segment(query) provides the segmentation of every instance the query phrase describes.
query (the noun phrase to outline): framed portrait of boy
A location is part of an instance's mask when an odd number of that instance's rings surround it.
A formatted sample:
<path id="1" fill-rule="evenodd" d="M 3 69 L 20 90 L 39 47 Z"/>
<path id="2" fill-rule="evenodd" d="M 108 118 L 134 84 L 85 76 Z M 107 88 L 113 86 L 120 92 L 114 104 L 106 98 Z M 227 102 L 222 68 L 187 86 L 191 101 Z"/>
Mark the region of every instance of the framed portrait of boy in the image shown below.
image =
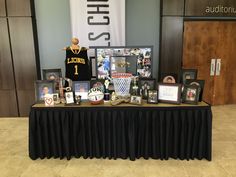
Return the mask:
<path id="1" fill-rule="evenodd" d="M 195 85 L 185 85 L 184 88 L 183 92 L 182 101 L 183 103 L 192 104 L 198 104 L 200 91 L 201 88 L 199 86 Z"/>
<path id="2" fill-rule="evenodd" d="M 158 83 L 157 89 L 158 91 L 158 98 L 159 102 L 175 104 L 180 104 L 181 102 L 181 97 L 182 85 L 180 84 L 161 83 Z"/>
<path id="3" fill-rule="evenodd" d="M 79 95 L 81 96 L 81 100 L 87 100 L 88 98 L 88 94 L 90 87 L 90 81 L 73 81 L 72 87 L 75 94 L 76 95 L 74 96 Z"/>
<path id="4" fill-rule="evenodd" d="M 53 94 L 55 90 L 55 85 L 54 81 L 44 80 L 38 80 L 36 81 L 35 82 L 35 101 L 38 102 L 43 102 L 44 100 L 45 95 L 49 94 Z"/>
<path id="5" fill-rule="evenodd" d="M 197 69 L 182 69 L 181 72 L 181 82 L 182 84 L 186 84 L 186 81 L 190 79 L 197 79 L 197 75 L 198 71 Z"/>
<path id="6" fill-rule="evenodd" d="M 148 92 L 147 103 L 152 104 L 157 104 L 158 102 L 158 91 L 156 90 L 148 90 Z"/>
<path id="7" fill-rule="evenodd" d="M 147 99 L 148 95 L 148 90 L 154 90 L 156 86 L 156 79 L 152 78 L 140 78 L 138 83 L 140 92 L 140 95 L 142 95 L 143 99 Z"/>
<path id="8" fill-rule="evenodd" d="M 205 82 L 205 80 L 200 80 L 190 79 L 186 81 L 186 85 L 195 85 L 200 87 L 199 101 L 201 102 L 202 100 L 204 88 Z"/>

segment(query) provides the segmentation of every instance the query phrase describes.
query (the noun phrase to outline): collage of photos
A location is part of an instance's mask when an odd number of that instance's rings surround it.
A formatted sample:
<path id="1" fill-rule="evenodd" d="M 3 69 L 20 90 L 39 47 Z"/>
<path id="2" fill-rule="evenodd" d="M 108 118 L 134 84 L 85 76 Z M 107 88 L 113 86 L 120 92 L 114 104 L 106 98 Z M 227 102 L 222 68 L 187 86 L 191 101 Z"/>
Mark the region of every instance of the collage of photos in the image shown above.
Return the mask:
<path id="1" fill-rule="evenodd" d="M 109 48 L 103 47 L 105 48 L 96 48 L 96 52 L 95 50 L 97 61 L 97 78 L 100 79 L 105 79 L 106 77 L 110 77 L 115 73 L 130 73 L 134 76 L 138 76 L 142 78 L 151 78 L 152 74 L 152 66 L 151 68 L 152 60 L 152 47 L 142 47 L 138 48 L 126 47 L 117 47 Z"/>

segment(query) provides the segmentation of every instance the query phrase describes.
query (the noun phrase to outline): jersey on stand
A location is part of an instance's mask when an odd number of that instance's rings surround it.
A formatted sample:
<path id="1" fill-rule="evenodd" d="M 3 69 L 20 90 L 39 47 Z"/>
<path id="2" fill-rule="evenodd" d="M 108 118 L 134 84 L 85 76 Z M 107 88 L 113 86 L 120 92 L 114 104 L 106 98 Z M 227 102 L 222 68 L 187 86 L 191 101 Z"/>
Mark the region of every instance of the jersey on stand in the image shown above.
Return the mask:
<path id="1" fill-rule="evenodd" d="M 71 47 L 67 47 L 66 52 L 66 58 L 65 62 L 66 68 L 66 77 L 69 78 L 74 81 L 89 80 L 91 79 L 89 64 L 87 53 L 87 49 L 83 47 L 82 47 L 79 49 L 71 49 Z"/>

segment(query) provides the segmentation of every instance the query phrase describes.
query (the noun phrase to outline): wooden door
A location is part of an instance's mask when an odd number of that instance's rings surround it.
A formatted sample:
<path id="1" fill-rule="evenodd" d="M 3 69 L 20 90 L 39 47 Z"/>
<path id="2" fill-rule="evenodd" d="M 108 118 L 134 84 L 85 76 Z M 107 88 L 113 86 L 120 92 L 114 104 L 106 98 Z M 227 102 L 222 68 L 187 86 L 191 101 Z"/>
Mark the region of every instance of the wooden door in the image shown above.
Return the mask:
<path id="1" fill-rule="evenodd" d="M 236 94 L 236 85 L 235 87 L 236 78 L 232 73 L 236 68 L 235 61 L 233 57 L 236 53 L 234 41 L 236 36 L 232 30 L 236 30 L 236 22 L 230 21 L 186 21 L 184 24 L 184 34 L 183 57 L 183 68 L 194 68 L 198 69 L 198 79 L 202 79 L 205 80 L 205 87 L 203 96 L 203 100 L 213 105 L 229 104 L 236 103 L 236 99 L 234 94 Z M 211 64 L 211 59 L 221 59 L 220 74 L 216 75 L 210 76 Z"/>

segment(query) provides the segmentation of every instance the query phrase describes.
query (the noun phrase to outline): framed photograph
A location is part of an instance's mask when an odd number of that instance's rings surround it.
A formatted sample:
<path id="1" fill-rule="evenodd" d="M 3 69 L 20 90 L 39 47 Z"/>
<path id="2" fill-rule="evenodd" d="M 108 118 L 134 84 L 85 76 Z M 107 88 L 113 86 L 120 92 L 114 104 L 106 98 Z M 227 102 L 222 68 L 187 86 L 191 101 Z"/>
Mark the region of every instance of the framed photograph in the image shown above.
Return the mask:
<path id="1" fill-rule="evenodd" d="M 158 91 L 156 90 L 148 90 L 148 92 L 147 103 L 152 104 L 157 104 L 158 102 Z"/>
<path id="2" fill-rule="evenodd" d="M 59 90 L 59 78 L 63 76 L 62 75 L 61 69 L 44 69 L 42 70 L 43 74 L 43 80 L 51 80 L 55 81 L 55 89 L 58 90 Z"/>
<path id="3" fill-rule="evenodd" d="M 161 102 L 165 103 L 180 104 L 181 102 L 181 92 L 182 88 L 181 84 L 172 84 L 158 83 L 158 88 L 157 86 L 158 94 L 158 100 Z"/>
<path id="4" fill-rule="evenodd" d="M 204 88 L 205 82 L 205 80 L 200 80 L 188 79 L 190 80 L 186 80 L 186 84 L 189 85 L 195 85 L 200 87 L 199 101 L 201 102 L 202 100 Z"/>
<path id="5" fill-rule="evenodd" d="M 55 84 L 53 80 L 49 81 L 51 80 L 39 80 L 35 81 L 35 101 L 38 102 L 43 102 L 44 100 L 45 95 L 49 94 L 53 94 L 55 90 Z"/>
<path id="6" fill-rule="evenodd" d="M 154 90 L 156 87 L 156 79 L 146 78 L 141 78 L 140 77 L 139 82 L 140 96 L 141 94 L 143 98 L 146 99 L 148 95 L 148 90 Z"/>
<path id="7" fill-rule="evenodd" d="M 65 92 L 66 105 L 67 104 L 74 104 L 74 97 L 73 92 Z"/>
<path id="8" fill-rule="evenodd" d="M 151 78 L 152 74 L 152 58 L 153 48 L 152 46 L 128 47 L 122 47 L 118 46 L 116 47 L 95 47 L 95 53 L 97 61 L 96 65 L 97 71 L 97 78 L 100 79 L 105 79 L 106 77 L 110 77 L 114 73 L 130 73 L 134 75 L 137 75 L 142 78 Z"/>
<path id="9" fill-rule="evenodd" d="M 57 93 L 53 93 L 53 99 L 55 104 L 59 104 L 60 103 L 59 94 Z"/>
<path id="10" fill-rule="evenodd" d="M 62 75 L 61 69 L 44 69 L 42 70 L 43 74 L 43 79 L 46 80 L 60 80 L 58 79 L 63 76 Z"/>
<path id="11" fill-rule="evenodd" d="M 182 99 L 183 103 L 194 104 L 198 104 L 200 91 L 200 87 L 196 85 L 185 85 L 184 88 Z"/>
<path id="12" fill-rule="evenodd" d="M 132 104 L 141 105 L 142 103 L 142 96 L 132 95 L 131 94 L 130 103 Z"/>
<path id="13" fill-rule="evenodd" d="M 178 80 L 177 74 L 173 73 L 162 73 L 160 78 L 160 82 L 167 83 L 173 83 L 171 84 L 176 83 L 177 83 L 177 78 Z"/>
<path id="14" fill-rule="evenodd" d="M 182 69 L 181 72 L 181 80 L 182 84 L 186 84 L 186 80 L 191 79 L 197 79 L 197 74 L 198 70 L 196 69 Z"/>
<path id="15" fill-rule="evenodd" d="M 72 83 L 73 87 L 72 85 L 75 95 L 75 96 L 78 95 L 82 96 L 81 97 L 81 100 L 87 100 L 88 98 L 88 92 L 90 88 L 90 81 L 73 81 L 73 85 Z"/>

